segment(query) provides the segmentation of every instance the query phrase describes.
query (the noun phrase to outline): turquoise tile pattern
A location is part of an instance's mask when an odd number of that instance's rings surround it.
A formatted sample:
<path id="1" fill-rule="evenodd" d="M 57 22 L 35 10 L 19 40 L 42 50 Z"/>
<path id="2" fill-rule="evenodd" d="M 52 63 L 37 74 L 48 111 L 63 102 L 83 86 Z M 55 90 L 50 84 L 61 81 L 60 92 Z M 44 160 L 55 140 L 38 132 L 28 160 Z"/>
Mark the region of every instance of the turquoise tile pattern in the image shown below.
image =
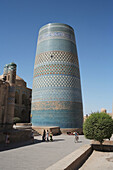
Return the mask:
<path id="1" fill-rule="evenodd" d="M 73 28 L 65 24 L 52 23 L 46 25 L 40 29 L 38 38 L 36 55 L 34 69 L 33 85 L 32 98 L 32 122 L 33 126 L 59 126 L 62 128 L 82 128 L 83 119 L 82 98 L 81 91 L 80 74 L 79 69 L 79 65 L 76 46 L 75 37 Z"/>

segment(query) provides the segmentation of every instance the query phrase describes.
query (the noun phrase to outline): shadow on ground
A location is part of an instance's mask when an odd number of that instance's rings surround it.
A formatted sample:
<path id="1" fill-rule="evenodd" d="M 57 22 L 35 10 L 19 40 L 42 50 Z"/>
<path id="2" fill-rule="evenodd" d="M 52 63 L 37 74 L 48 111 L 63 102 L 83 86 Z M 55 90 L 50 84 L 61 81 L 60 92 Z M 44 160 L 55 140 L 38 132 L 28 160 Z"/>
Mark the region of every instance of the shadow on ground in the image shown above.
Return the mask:
<path id="1" fill-rule="evenodd" d="M 10 150 L 11 149 L 15 149 L 21 147 L 32 145 L 34 145 L 38 143 L 41 143 L 42 141 L 43 140 L 39 140 L 35 139 L 34 142 L 30 141 L 28 141 L 20 143 L 15 143 L 11 144 L 13 143 L 7 145 L 5 144 L 1 144 L 0 147 L 0 152 L 3 151 Z"/>
<path id="2" fill-rule="evenodd" d="M 21 147 L 32 145 L 38 144 L 39 143 L 46 142 L 48 141 L 45 141 L 34 139 L 34 142 L 30 141 L 28 141 L 20 143 L 15 143 L 11 144 L 11 143 L 7 145 L 5 144 L 0 144 L 0 152 L 3 151 L 14 149 Z M 52 142 L 55 142 L 64 141 L 64 139 L 54 139 Z M 52 141 L 50 141 L 47 142 L 51 142 Z"/>
<path id="3" fill-rule="evenodd" d="M 79 142 L 74 142 L 77 143 L 82 143 L 82 141 L 77 141 Z"/>
<path id="4" fill-rule="evenodd" d="M 53 142 L 65 141 L 64 140 L 64 139 L 54 139 Z"/>

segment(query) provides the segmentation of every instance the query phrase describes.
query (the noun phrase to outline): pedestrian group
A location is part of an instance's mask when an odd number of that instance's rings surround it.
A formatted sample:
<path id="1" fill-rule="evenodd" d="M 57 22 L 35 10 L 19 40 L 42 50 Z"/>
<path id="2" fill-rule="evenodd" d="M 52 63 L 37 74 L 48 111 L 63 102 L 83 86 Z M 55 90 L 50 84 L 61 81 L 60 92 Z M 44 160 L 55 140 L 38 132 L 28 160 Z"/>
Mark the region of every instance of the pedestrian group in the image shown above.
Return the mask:
<path id="1" fill-rule="evenodd" d="M 48 141 L 46 142 L 51 141 L 53 141 L 53 135 L 51 130 L 50 132 L 50 134 L 48 130 L 46 131 L 44 130 L 46 129 L 44 129 L 42 137 L 42 141 Z"/>

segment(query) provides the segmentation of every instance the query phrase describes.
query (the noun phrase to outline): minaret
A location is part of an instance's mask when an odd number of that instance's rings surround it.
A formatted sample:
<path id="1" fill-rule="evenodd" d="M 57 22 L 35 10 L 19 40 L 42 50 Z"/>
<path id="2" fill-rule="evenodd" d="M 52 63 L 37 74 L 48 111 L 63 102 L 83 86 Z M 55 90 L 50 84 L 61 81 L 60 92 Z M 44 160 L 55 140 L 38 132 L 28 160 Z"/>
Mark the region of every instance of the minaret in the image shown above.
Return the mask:
<path id="1" fill-rule="evenodd" d="M 77 51 L 75 37 L 73 28 L 68 25 L 64 24 L 56 23 L 51 23 L 42 27 L 39 32 L 37 47 L 35 62 L 34 69 L 33 86 L 32 97 L 32 122 L 33 126 L 58 126 L 65 129 L 78 128 L 82 128 L 83 120 L 82 96 L 81 91 L 80 74 L 79 69 L 79 65 Z"/>
<path id="2" fill-rule="evenodd" d="M 8 121 L 6 121 L 10 128 L 11 126 L 12 128 L 13 123 L 14 111 L 15 97 L 15 88 L 16 74 L 16 69 L 17 65 L 15 63 L 11 63 L 7 65 L 7 69 L 8 67 L 7 72 L 7 81 L 8 81 L 10 86 L 9 87 L 8 103 L 7 120 Z"/>

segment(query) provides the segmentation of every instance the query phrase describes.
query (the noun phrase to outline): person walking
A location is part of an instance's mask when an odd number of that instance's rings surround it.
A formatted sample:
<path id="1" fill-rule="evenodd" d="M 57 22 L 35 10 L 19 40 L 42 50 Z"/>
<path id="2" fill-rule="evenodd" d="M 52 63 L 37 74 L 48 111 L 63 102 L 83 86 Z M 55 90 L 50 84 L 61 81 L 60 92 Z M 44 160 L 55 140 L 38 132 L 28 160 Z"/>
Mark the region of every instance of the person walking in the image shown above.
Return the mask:
<path id="1" fill-rule="evenodd" d="M 75 130 L 74 134 L 75 136 L 75 140 L 73 141 L 78 142 L 79 136 L 79 135 Z"/>
<path id="2" fill-rule="evenodd" d="M 47 141 L 49 141 L 49 131 L 47 129 L 46 136 Z"/>
<path id="3" fill-rule="evenodd" d="M 44 128 L 42 139 L 42 141 L 45 141 L 46 133 L 45 129 Z"/>
<path id="4" fill-rule="evenodd" d="M 53 137 L 52 139 L 53 135 L 51 131 L 50 134 L 50 141 L 53 141 Z"/>

